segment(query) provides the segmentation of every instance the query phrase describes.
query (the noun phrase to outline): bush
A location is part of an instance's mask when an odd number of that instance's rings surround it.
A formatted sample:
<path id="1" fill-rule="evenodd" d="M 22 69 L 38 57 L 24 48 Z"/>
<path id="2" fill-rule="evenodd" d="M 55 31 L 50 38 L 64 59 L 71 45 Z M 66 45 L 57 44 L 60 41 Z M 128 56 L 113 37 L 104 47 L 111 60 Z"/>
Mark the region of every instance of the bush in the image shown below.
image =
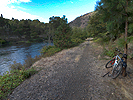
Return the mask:
<path id="1" fill-rule="evenodd" d="M 108 45 L 107 47 L 106 45 L 106 49 L 104 45 L 104 48 L 103 46 L 104 50 L 103 54 L 110 57 L 113 57 L 118 53 L 114 50 L 116 50 L 116 46 L 113 42 L 109 42 Z"/>
<path id="2" fill-rule="evenodd" d="M 115 55 L 114 51 L 115 52 L 114 50 L 110 50 L 104 49 L 104 50 L 103 54 L 110 57 L 114 57 Z"/>
<path id="3" fill-rule="evenodd" d="M 5 40 L 1 39 L 0 40 L 0 44 L 5 44 L 7 42 Z"/>
<path id="4" fill-rule="evenodd" d="M 24 68 L 25 69 L 27 69 L 31 67 L 33 63 L 37 61 L 42 58 L 41 56 L 37 56 L 34 58 L 33 59 L 30 55 L 29 58 L 28 56 L 26 60 L 25 60 L 23 65 L 20 63 L 15 62 L 17 61 L 12 62 L 14 63 L 9 66 L 11 66 L 10 69 L 13 70 L 20 70 Z"/>
<path id="5" fill-rule="evenodd" d="M 119 49 L 124 49 L 124 47 L 126 43 L 124 39 L 122 38 L 121 38 L 117 40 L 116 43 Z"/>
<path id="6" fill-rule="evenodd" d="M 10 69 L 13 70 L 21 70 L 23 66 L 21 63 L 16 63 L 18 62 L 14 61 L 13 64 L 9 65 L 11 66 Z"/>
<path id="7" fill-rule="evenodd" d="M 131 37 L 128 37 L 128 41 L 129 43 L 132 42 L 133 44 L 133 36 L 129 36 Z"/>
<path id="8" fill-rule="evenodd" d="M 34 68 L 30 68 L 32 69 L 24 70 L 26 69 L 16 70 L 12 70 L 10 73 L 8 72 L 2 76 L 0 74 L 0 98 L 1 100 L 6 98 L 6 96 L 8 96 L 13 90 L 15 88 L 19 85 L 27 78 L 29 78 L 29 77 L 37 72 Z"/>
<path id="9" fill-rule="evenodd" d="M 44 57 L 51 56 L 58 52 L 62 50 L 62 49 L 59 48 L 54 46 L 50 46 L 46 47 L 46 46 L 42 48 L 41 53 Z"/>
<path id="10" fill-rule="evenodd" d="M 74 29 L 73 27 L 72 34 L 72 38 L 71 36 L 72 40 L 74 38 L 78 38 L 82 40 L 85 40 L 87 37 L 87 32 L 83 29 L 75 27 Z"/>
<path id="11" fill-rule="evenodd" d="M 74 46 L 75 46 L 83 42 L 84 41 L 79 38 L 74 38 L 70 40 L 72 41 L 72 42 Z"/>

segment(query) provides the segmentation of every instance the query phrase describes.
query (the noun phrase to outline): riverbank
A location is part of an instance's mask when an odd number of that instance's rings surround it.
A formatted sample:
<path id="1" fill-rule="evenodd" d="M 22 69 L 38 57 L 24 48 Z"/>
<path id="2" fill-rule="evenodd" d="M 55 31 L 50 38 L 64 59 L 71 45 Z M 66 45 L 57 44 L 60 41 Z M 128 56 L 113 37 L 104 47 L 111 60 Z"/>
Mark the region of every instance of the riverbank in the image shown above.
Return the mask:
<path id="1" fill-rule="evenodd" d="M 50 43 L 52 44 L 41 42 L 43 43 L 35 43 L 29 44 L 31 43 L 27 44 L 23 43 L 24 44 L 18 44 L 10 46 L 5 46 L 7 47 L 0 48 L 0 74 L 1 72 L 0 76 L 1 75 L 7 71 L 9 71 L 10 68 L 13 63 L 14 65 L 14 62 L 19 63 L 21 63 L 23 65 L 26 61 L 29 65 L 29 62 L 33 62 L 31 61 L 27 61 L 27 58 L 36 58 L 36 56 L 40 56 L 41 55 L 40 51 L 44 46 L 53 45 L 53 43 Z"/>
<path id="2" fill-rule="evenodd" d="M 129 76 L 125 77 L 120 76 L 116 79 L 115 80 L 110 78 L 111 77 L 100 77 L 105 73 L 106 73 L 105 65 L 108 60 L 103 60 L 101 56 L 100 56 L 102 52 L 102 47 L 90 41 L 87 41 L 83 43 L 76 47 L 64 50 L 54 55 L 54 56 L 43 58 L 32 65 L 36 66 L 37 70 L 42 69 L 38 74 L 36 74 L 22 83 L 22 84 L 17 87 L 8 98 L 10 100 L 33 100 L 37 99 L 42 100 L 50 100 L 48 99 L 55 100 L 83 100 L 81 99 L 88 100 L 119 100 L 119 99 L 126 100 L 131 100 L 133 97 L 133 90 L 132 92 L 133 85 L 132 80 L 133 82 L 133 68 L 131 64 L 127 65 L 129 66 L 127 70 L 131 73 L 129 79 Z"/>

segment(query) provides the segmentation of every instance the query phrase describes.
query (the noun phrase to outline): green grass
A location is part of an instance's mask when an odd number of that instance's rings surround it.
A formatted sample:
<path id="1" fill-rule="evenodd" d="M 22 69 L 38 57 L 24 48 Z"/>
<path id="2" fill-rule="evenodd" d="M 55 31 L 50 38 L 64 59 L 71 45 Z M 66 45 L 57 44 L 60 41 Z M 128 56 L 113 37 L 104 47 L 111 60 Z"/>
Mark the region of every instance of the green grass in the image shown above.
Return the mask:
<path id="1" fill-rule="evenodd" d="M 51 56 L 58 52 L 62 50 L 62 49 L 59 48 L 54 46 L 50 46 L 46 47 L 46 46 L 42 48 L 41 53 L 43 57 L 46 57 Z"/>
<path id="2" fill-rule="evenodd" d="M 14 89 L 19 85 L 26 79 L 30 77 L 32 75 L 38 72 L 33 68 L 27 70 L 25 69 L 17 70 L 13 70 L 9 72 L 5 72 L 7 73 L 2 76 L 0 74 L 0 100 L 5 99 L 6 99 L 6 98 L 13 90 Z"/>
<path id="3" fill-rule="evenodd" d="M 11 70 L 10 72 L 6 72 L 3 76 L 1 74 L 0 77 L 0 100 L 5 99 L 6 99 L 7 96 L 19 85 L 26 79 L 30 77 L 32 75 L 33 75 L 39 71 L 36 71 L 35 67 L 31 68 L 30 68 L 33 63 L 42 58 L 41 56 L 36 56 L 35 58 L 27 57 L 27 59 L 26 59 L 24 64 L 22 65 L 21 63 L 17 63 L 14 61 L 15 62 L 11 65 L 9 66 L 11 66 Z"/>

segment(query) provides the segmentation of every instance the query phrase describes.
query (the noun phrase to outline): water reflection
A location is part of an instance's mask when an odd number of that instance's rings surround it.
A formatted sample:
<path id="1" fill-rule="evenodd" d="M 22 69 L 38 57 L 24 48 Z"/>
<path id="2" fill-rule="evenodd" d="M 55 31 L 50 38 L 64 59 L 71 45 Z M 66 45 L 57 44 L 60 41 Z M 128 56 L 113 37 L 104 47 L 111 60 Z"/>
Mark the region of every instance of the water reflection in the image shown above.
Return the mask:
<path id="1" fill-rule="evenodd" d="M 47 43 L 36 43 L 32 44 L 25 44 L 18 46 L 12 46 L 8 47 L 0 48 L 0 71 L 2 75 L 5 71 L 9 71 L 10 65 L 11 64 L 13 64 L 13 61 L 17 61 L 15 62 L 19 63 L 23 64 L 25 59 L 29 56 L 31 56 L 33 59 L 35 56 L 39 56 L 40 55 L 40 51 L 44 45 L 45 46 L 50 45 Z M 49 44 L 52 45 L 53 45 L 53 43 Z"/>

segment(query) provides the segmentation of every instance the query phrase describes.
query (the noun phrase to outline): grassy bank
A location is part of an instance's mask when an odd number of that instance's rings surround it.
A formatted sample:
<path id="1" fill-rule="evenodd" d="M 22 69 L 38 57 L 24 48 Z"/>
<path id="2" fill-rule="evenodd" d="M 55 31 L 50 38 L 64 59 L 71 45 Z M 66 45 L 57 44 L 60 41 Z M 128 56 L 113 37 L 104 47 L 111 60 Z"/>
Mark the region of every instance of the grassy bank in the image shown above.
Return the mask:
<path id="1" fill-rule="evenodd" d="M 13 62 L 15 63 L 11 65 L 11 69 L 9 73 L 8 70 L 4 75 L 0 75 L 0 100 L 6 99 L 7 96 L 10 95 L 11 92 L 19 85 L 25 80 L 31 76 L 38 72 L 39 71 L 36 71 L 35 67 L 30 68 L 33 63 L 42 58 L 40 57 L 42 56 L 37 57 L 37 56 L 34 58 L 28 57 L 25 61 L 25 63 L 23 65 L 20 63 Z"/>

